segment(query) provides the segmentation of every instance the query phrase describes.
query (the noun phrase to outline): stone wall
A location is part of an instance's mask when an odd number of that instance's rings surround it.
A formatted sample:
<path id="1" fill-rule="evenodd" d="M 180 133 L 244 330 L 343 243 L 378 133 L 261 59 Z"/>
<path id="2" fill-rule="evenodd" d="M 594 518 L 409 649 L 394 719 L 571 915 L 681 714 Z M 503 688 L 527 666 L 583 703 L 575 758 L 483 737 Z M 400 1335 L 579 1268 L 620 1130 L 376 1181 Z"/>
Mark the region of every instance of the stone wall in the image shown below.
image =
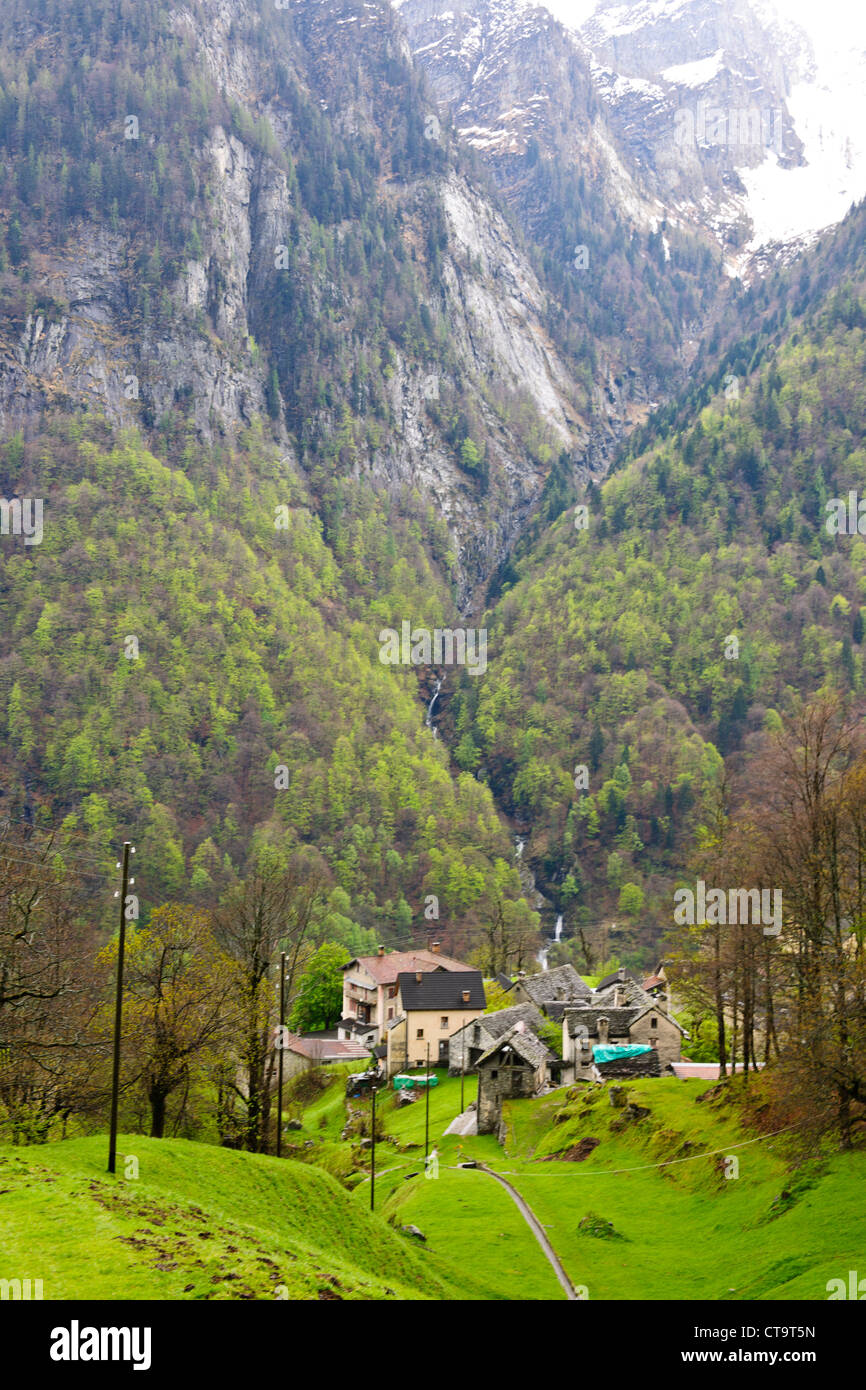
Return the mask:
<path id="1" fill-rule="evenodd" d="M 659 1058 L 660 1066 L 662 1073 L 669 1067 L 671 1062 L 681 1060 L 681 1032 L 660 1009 L 644 1015 L 631 1027 L 629 1039 L 630 1043 L 655 1045 Z M 656 1028 L 652 1028 L 652 1016 L 657 1018 Z"/>
<path id="2" fill-rule="evenodd" d="M 540 1081 L 538 1073 L 528 1064 L 509 1066 L 487 1064 L 482 1068 L 478 1110 L 478 1133 L 496 1133 L 500 1122 L 502 1101 L 506 1099 L 531 1098 L 535 1093 Z"/>

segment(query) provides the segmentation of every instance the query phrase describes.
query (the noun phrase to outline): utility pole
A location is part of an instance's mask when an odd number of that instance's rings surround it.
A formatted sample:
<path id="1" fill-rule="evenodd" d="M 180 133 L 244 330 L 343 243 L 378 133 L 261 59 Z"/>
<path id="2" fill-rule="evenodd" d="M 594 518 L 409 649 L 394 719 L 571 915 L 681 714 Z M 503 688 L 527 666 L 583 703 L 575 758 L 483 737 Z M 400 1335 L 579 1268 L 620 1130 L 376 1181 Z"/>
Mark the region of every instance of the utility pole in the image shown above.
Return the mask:
<path id="1" fill-rule="evenodd" d="M 429 1059 L 429 1041 L 426 1045 L 426 1058 L 425 1111 L 425 1168 L 429 1152 L 429 1106 L 430 1084 Z"/>
<path id="2" fill-rule="evenodd" d="M 464 1096 L 465 1074 L 465 1065 L 466 1049 L 467 1043 L 466 1036 L 464 1033 L 462 1050 L 461 1077 L 461 1092 L 460 1113 L 462 1114 L 464 1110 Z"/>
<path id="3" fill-rule="evenodd" d="M 285 1024 L 285 983 L 286 953 L 281 951 L 280 964 L 280 1021 L 278 1059 L 278 1094 L 276 1156 L 281 1156 L 282 1117 L 283 1085 L 283 1060 L 285 1035 L 283 1031 Z"/>
<path id="4" fill-rule="evenodd" d="M 120 892 L 120 911 L 113 1054 L 112 1094 L 111 1105 L 108 1171 L 114 1175 L 116 1169 L 116 1154 L 121 1040 L 123 974 L 125 946 L 126 901 L 129 884 L 129 861 L 130 851 L 135 852 L 129 841 L 124 841 L 122 862 L 118 862 L 117 867 L 122 869 L 122 886 Z"/>
<path id="5" fill-rule="evenodd" d="M 370 1208 L 371 1212 L 374 1211 L 375 1171 L 376 1122 L 376 1099 L 377 1089 L 374 1085 L 372 1092 L 372 1130 L 371 1135 L 372 1139 L 371 1152 L 371 1177 Z"/>

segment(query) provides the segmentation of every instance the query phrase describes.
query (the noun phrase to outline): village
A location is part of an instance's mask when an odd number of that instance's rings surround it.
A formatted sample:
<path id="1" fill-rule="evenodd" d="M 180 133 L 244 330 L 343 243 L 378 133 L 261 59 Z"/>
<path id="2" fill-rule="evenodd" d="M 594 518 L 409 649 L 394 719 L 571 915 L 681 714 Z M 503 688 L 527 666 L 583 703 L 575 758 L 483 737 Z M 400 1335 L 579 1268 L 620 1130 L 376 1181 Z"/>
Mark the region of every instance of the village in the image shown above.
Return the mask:
<path id="1" fill-rule="evenodd" d="M 361 1090 L 386 1084 L 404 1092 L 405 1103 L 412 1103 L 414 1085 L 423 1086 L 436 1068 L 476 1083 L 475 1097 L 453 1122 L 451 1133 L 502 1135 L 502 1102 L 542 1096 L 559 1087 L 668 1076 L 715 1078 L 719 1064 L 696 1064 L 682 1057 L 682 1044 L 689 1035 L 672 1013 L 668 980 L 663 967 L 640 981 L 622 967 L 590 986 L 570 964 L 486 981 L 480 971 L 441 952 L 439 941 L 428 948 L 388 952 L 381 945 L 376 955 L 355 957 L 343 966 L 342 1018 L 328 1035 L 288 1036 L 285 1052 L 287 1076 L 338 1062 L 367 1062 L 367 1068 L 350 1076 L 349 1089 Z M 488 990 L 514 1001 L 488 1011 Z"/>

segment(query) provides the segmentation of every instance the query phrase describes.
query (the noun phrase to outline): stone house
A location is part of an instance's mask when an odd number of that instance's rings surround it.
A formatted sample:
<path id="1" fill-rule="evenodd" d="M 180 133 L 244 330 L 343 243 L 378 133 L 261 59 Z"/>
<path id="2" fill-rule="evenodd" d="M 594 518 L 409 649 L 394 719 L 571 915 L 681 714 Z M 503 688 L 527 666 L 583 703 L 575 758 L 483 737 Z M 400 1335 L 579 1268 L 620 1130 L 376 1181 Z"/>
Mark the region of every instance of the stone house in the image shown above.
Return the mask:
<path id="1" fill-rule="evenodd" d="M 547 1047 L 531 1032 L 523 1021 L 518 1021 L 478 1058 L 476 1069 L 478 1074 L 477 1133 L 498 1133 L 502 1118 L 502 1102 L 507 1099 L 531 1098 L 543 1092 L 550 1081 L 549 1064 L 553 1057 Z"/>
<path id="2" fill-rule="evenodd" d="M 388 952 L 380 945 L 377 955 L 352 958 L 343 968 L 343 1000 L 340 1027 L 344 1036 L 359 1025 L 372 1028 L 374 1044 L 384 1040 L 390 1024 L 398 1015 L 398 976 L 401 972 L 418 971 L 464 972 L 472 969 L 458 960 L 442 955 L 438 942 L 433 942 L 430 950 L 424 949 Z"/>
<path id="3" fill-rule="evenodd" d="M 591 997 L 591 991 L 571 964 L 529 975 L 520 974 L 514 986 L 514 1002 L 529 1002 L 552 1017 L 565 1005 L 576 1004 Z"/>
<path id="4" fill-rule="evenodd" d="M 660 1073 L 670 1072 L 673 1064 L 681 1059 L 681 1041 L 686 1032 L 667 1011 L 662 1001 L 649 995 L 630 976 L 618 979 L 607 988 L 593 993 L 589 1002 L 566 1008 L 563 1015 L 563 1078 L 565 1082 L 598 1077 L 593 1054 L 594 1047 L 647 1045 L 657 1052 Z"/>
<path id="5" fill-rule="evenodd" d="M 489 1013 L 484 1013 L 454 1032 L 449 1039 L 448 1067 L 450 1075 L 458 1075 L 464 1070 L 467 1074 L 473 1070 L 479 1058 L 519 1022 L 523 1022 L 533 1033 L 545 1023 L 542 1014 L 532 1003 L 525 1002 Z"/>
<path id="6" fill-rule="evenodd" d="M 452 1033 L 473 1022 L 486 1008 L 486 999 L 481 972 L 464 968 L 459 971 L 445 970 L 402 972 L 398 975 L 396 1001 L 399 1012 L 387 1027 L 387 1073 L 389 1077 L 413 1067 L 424 1066 L 428 1055 L 431 1067 L 448 1065 L 449 1040 Z"/>

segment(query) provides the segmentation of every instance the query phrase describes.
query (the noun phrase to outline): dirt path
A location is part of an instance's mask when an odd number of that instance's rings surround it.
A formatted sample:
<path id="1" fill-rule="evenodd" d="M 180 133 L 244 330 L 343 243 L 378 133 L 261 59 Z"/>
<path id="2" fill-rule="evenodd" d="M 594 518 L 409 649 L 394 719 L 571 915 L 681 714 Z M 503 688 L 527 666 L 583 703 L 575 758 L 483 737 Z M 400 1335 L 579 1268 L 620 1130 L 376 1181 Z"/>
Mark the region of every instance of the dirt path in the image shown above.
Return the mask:
<path id="1" fill-rule="evenodd" d="M 507 1190 L 535 1236 L 536 1240 L 552 1267 L 559 1283 L 570 1301 L 579 1301 L 574 1289 L 541 1225 L 529 1206 L 517 1190 L 505 1179 L 493 1170 L 479 1163 L 478 1168 L 500 1182 Z"/>

